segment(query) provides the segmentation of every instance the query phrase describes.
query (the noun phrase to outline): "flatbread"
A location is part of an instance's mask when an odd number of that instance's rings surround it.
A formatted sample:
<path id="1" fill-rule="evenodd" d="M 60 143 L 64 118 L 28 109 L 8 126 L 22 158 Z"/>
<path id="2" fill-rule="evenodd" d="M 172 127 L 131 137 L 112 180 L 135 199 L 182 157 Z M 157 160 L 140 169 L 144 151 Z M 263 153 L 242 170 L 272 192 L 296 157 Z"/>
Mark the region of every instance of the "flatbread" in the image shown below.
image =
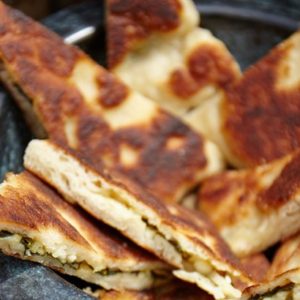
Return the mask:
<path id="1" fill-rule="evenodd" d="M 209 138 L 220 147 L 230 164 L 236 167 L 241 168 L 260 165 L 280 158 L 294 151 L 299 148 L 300 130 L 300 95 L 299 91 L 300 83 L 300 74 L 299 70 L 300 62 L 300 32 L 296 32 L 273 49 L 264 57 L 246 70 L 241 78 L 226 88 L 222 98 L 216 98 L 212 101 L 206 102 L 204 106 L 200 108 L 195 117 L 202 121 L 200 126 Z"/>
<path id="2" fill-rule="evenodd" d="M 269 270 L 270 270 L 270 263 L 266 256 L 262 253 L 258 253 L 250 256 L 245 257 L 241 259 L 241 263 L 248 274 L 257 282 L 261 282 L 267 278 Z"/>
<path id="3" fill-rule="evenodd" d="M 54 187 L 69 201 L 81 206 L 91 214 L 120 231 L 137 244 L 152 252 L 176 268 L 173 274 L 183 280 L 196 284 L 201 288 L 211 294 L 217 299 L 235 299 L 240 297 L 241 293 L 234 282 L 238 281 L 247 286 L 251 281 L 244 273 L 238 261 L 232 254 L 227 246 L 219 236 L 216 230 L 204 215 L 184 208 L 174 204 L 165 204 L 130 182 L 122 175 L 106 171 L 100 172 L 87 164 L 74 153 L 49 141 L 34 140 L 28 146 L 24 159 L 25 167 Z"/>
<path id="4" fill-rule="evenodd" d="M 140 290 L 154 286 L 168 277 L 169 268 L 151 255 L 127 241 L 116 232 L 102 223 L 93 221 L 82 211 L 73 207 L 62 199 L 58 194 L 29 172 L 24 172 L 18 175 L 9 174 L 4 182 L 0 186 L 0 249 L 3 253 L 23 259 L 41 263 L 58 271 L 66 274 L 78 277 L 88 282 L 99 285 L 106 289 L 122 290 L 127 289 Z"/>
<path id="5" fill-rule="evenodd" d="M 153 39 L 158 38 L 162 39 L 185 34 L 189 32 L 199 24 L 200 17 L 194 3 L 190 0 L 163 0 L 159 1 L 121 0 L 107 0 L 106 3 L 107 47 L 108 53 L 107 57 L 109 68 L 113 69 L 122 63 L 131 52 L 139 49 L 150 43 Z"/>
<path id="6" fill-rule="evenodd" d="M 241 73 L 238 65 L 223 42 L 214 37 L 209 31 L 198 27 L 199 19 L 199 13 L 192 0 L 167 0 L 159 1 L 153 0 L 145 1 L 139 0 L 135 1 L 129 0 L 107 0 L 107 17 L 106 26 L 107 30 L 108 62 L 109 68 L 133 89 L 154 101 L 172 113 L 181 117 L 194 129 L 206 133 L 202 128 L 203 122 L 198 117 L 198 111 L 200 106 L 214 97 L 222 97 L 225 88 L 232 84 L 240 77 Z"/>
<path id="7" fill-rule="evenodd" d="M 299 70 L 300 64 L 300 32 L 297 32 L 274 48 L 271 52 L 246 71 L 241 79 L 232 90 L 229 90 L 223 109 L 223 118 L 224 116 L 223 128 L 226 140 L 236 160 L 243 166 L 253 166 L 268 162 L 282 157 L 299 148 L 300 132 L 300 74 Z"/>
<path id="8" fill-rule="evenodd" d="M 235 254 L 241 257 L 260 252 L 266 249 L 270 246 L 296 233 L 300 228 L 300 207 L 299 203 L 300 187 L 300 152 L 298 151 L 273 162 L 247 170 L 229 171 L 223 173 L 212 177 L 205 182 L 200 190 L 198 199 L 200 209 L 208 215 L 219 230 L 220 234 L 227 242 Z"/>
<path id="9" fill-rule="evenodd" d="M 43 137 L 47 136 L 63 145 L 67 145 L 81 153 L 97 168 L 105 167 L 120 172 L 165 201 L 177 201 L 190 189 L 207 176 L 224 168 L 222 157 L 216 146 L 209 142 L 180 121 L 161 109 L 152 101 L 132 90 L 74 46 L 64 44 L 59 37 L 23 14 L 6 6 L 1 1 L 0 6 L 0 77 L 11 92 L 38 136 Z"/>

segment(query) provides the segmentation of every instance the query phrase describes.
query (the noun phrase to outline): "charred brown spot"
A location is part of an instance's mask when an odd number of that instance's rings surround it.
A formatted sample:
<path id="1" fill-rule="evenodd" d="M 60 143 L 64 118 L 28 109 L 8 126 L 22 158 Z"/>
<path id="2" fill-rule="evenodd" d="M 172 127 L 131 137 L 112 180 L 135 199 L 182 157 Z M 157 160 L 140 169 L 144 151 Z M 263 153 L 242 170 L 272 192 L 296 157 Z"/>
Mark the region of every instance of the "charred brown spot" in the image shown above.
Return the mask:
<path id="1" fill-rule="evenodd" d="M 249 166 L 264 163 L 281 157 L 291 152 L 299 147 L 300 133 L 300 100 L 299 85 L 293 89 L 280 90 L 276 88 L 277 74 L 277 69 L 280 61 L 284 59 L 289 50 L 286 46 L 274 50 L 267 56 L 254 66 L 248 69 L 241 80 L 235 87 L 230 89 L 227 94 L 227 100 L 224 106 L 224 130 L 228 142 L 233 152 L 244 164 Z"/>
<path id="2" fill-rule="evenodd" d="M 260 194 L 259 194 L 257 202 L 260 207 L 264 209 L 276 209 L 291 200 L 294 195 L 300 190 L 300 153 L 298 153 L 284 168 L 279 176 L 272 184 L 267 190 Z"/>
<path id="3" fill-rule="evenodd" d="M 200 46 L 192 52 L 187 60 L 187 69 L 175 70 L 171 75 L 169 84 L 170 84 L 171 89 L 175 95 L 183 99 L 183 100 L 192 96 L 204 87 L 210 85 L 226 88 L 238 79 L 239 75 L 231 57 L 215 46 L 206 44 Z"/>
<path id="4" fill-rule="evenodd" d="M 77 149 L 81 154 L 82 158 L 84 158 L 88 163 L 92 163 L 98 170 L 102 170 L 104 166 L 111 168 L 115 168 L 119 161 L 119 144 L 117 139 L 115 139 L 114 135 L 107 123 L 101 118 L 99 116 L 93 115 L 88 112 L 86 113 L 83 111 L 78 120 L 78 145 Z"/>
<path id="5" fill-rule="evenodd" d="M 188 60 L 188 66 L 190 73 L 196 82 L 204 84 L 205 83 L 210 82 L 224 88 L 229 85 L 231 85 L 237 77 L 236 72 L 232 66 L 233 62 L 232 58 L 224 54 L 224 51 L 213 46 L 207 45 L 203 45 L 194 51 L 190 56 Z"/>
<path id="6" fill-rule="evenodd" d="M 179 18 L 179 14 L 181 7 L 180 2 L 176 0 L 172 0 L 152 1 L 126 0 L 109 0 L 109 9 L 110 13 L 119 15 L 123 15 L 129 17 L 133 19 L 137 19 L 138 23 L 142 23 L 145 27 L 153 29 L 166 29 L 170 27 L 176 26 Z"/>
<path id="7" fill-rule="evenodd" d="M 6 26 L 2 24 L 1 26 L 0 24 L 0 37 L 5 35 L 7 32 L 7 27 Z"/>
<path id="8" fill-rule="evenodd" d="M 169 82 L 172 92 L 177 96 L 183 99 L 189 98 L 193 95 L 201 88 L 194 79 L 187 71 L 183 70 L 175 70 L 170 76 L 170 80 Z"/>
<path id="9" fill-rule="evenodd" d="M 25 55 L 25 56 L 29 55 L 33 55 L 33 52 L 31 48 L 28 44 L 26 45 L 25 43 L 21 44 L 17 41 L 12 40 L 8 40 L 0 45 L 0 50 L 3 54 L 6 60 L 10 62 L 16 59 L 17 56 Z"/>
<path id="10" fill-rule="evenodd" d="M 66 77 L 71 74 L 77 58 L 79 57 L 77 51 L 71 51 L 66 47 L 62 41 L 58 42 L 47 39 L 43 39 L 40 46 L 38 46 L 40 50 L 39 52 L 40 60 L 44 68 L 49 69 L 49 71 L 59 76 Z"/>
<path id="11" fill-rule="evenodd" d="M 131 20 L 118 16 L 109 15 L 107 21 L 109 25 L 108 28 L 108 37 L 107 41 L 108 45 L 107 47 L 108 51 L 108 65 L 110 69 L 114 67 L 121 62 L 124 57 L 131 48 L 135 41 L 144 39 L 147 35 L 143 29 L 132 24 Z"/>
<path id="12" fill-rule="evenodd" d="M 82 144 L 86 144 L 88 149 L 92 149 L 97 148 L 97 144 L 101 142 L 101 140 L 105 140 L 105 136 L 111 134 L 110 129 L 107 123 L 102 119 L 97 116 L 89 115 L 88 112 L 87 113 L 83 113 L 79 119 L 78 134 L 79 140 L 82 141 Z"/>
<path id="13" fill-rule="evenodd" d="M 111 68 L 116 66 L 123 58 L 135 45 L 136 42 L 147 38 L 150 34 L 157 32 L 167 32 L 179 27 L 181 6 L 178 0 L 147 1 L 127 0 L 123 1 L 119 0 L 108 0 L 108 47 L 109 51 L 108 56 L 109 67 Z"/>
<path id="14" fill-rule="evenodd" d="M 108 108 L 112 108 L 119 105 L 124 101 L 125 101 L 128 95 L 128 89 L 123 83 L 118 80 L 112 75 L 107 72 L 108 73 L 102 74 L 105 76 L 99 76 L 98 81 L 99 85 L 99 89 L 101 93 L 101 96 L 99 97 L 100 103 L 103 107 Z"/>

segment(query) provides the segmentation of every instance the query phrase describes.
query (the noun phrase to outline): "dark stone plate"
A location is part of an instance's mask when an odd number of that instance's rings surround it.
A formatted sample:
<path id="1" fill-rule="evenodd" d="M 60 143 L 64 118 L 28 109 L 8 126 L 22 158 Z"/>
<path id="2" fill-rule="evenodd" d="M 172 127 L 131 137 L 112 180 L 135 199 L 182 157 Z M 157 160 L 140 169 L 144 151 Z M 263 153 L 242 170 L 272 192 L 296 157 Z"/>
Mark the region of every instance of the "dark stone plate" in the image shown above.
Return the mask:
<path id="1" fill-rule="evenodd" d="M 241 65 L 243 69 L 257 60 L 276 44 L 297 29 L 299 24 L 296 20 L 300 20 L 300 2 L 296 0 L 233 0 L 229 1 L 213 0 L 196 1 L 199 9 L 202 13 L 202 26 L 208 28 L 218 37 L 224 41 Z M 92 299 L 68 282 L 76 282 L 68 277 L 68 281 L 46 268 L 33 263 L 23 262 L 0 254 L 0 300 L 13 299 L 23 300 L 32 299 L 45 299 L 49 300 L 64 299 Z M 105 45 L 103 0 L 98 0 L 75 6 L 59 12 L 44 20 L 44 24 L 62 36 L 69 42 L 75 42 L 86 51 L 100 63 L 105 65 Z M 25 148 L 32 136 L 24 122 L 22 116 L 10 97 L 0 85 L 0 181 L 7 171 L 20 171 L 22 167 L 22 156 Z"/>

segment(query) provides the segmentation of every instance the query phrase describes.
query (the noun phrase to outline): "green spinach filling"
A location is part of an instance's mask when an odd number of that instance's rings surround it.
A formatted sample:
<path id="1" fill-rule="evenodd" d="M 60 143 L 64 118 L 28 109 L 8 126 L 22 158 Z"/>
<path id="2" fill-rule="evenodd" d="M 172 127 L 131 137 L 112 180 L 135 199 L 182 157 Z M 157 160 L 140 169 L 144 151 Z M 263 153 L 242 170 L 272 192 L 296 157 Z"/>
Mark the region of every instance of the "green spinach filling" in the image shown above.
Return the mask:
<path id="1" fill-rule="evenodd" d="M 38 255 L 52 259 L 54 259 L 59 262 L 62 266 L 66 266 L 66 265 L 72 268 L 73 269 L 77 270 L 82 266 L 84 265 L 90 268 L 94 273 L 99 274 L 103 276 L 111 276 L 115 275 L 119 273 L 125 273 L 119 269 L 111 269 L 107 268 L 100 271 L 94 271 L 93 267 L 89 265 L 86 261 L 76 262 L 72 262 L 72 263 L 64 261 L 56 257 L 54 257 L 51 253 L 47 252 L 45 248 L 40 244 L 34 241 L 34 239 L 25 236 L 21 236 L 20 242 L 24 247 L 24 256 L 29 256 Z M 14 236 L 15 234 L 2 230 L 4 231 L 0 231 L 0 239 L 5 239 Z M 142 271 L 135 271 L 131 272 L 125 272 L 127 273 L 134 274 L 138 274 Z M 162 275 L 157 274 L 156 273 L 157 277 L 162 276 Z M 154 270 L 153 272 L 152 276 L 153 274 L 154 276 Z"/>

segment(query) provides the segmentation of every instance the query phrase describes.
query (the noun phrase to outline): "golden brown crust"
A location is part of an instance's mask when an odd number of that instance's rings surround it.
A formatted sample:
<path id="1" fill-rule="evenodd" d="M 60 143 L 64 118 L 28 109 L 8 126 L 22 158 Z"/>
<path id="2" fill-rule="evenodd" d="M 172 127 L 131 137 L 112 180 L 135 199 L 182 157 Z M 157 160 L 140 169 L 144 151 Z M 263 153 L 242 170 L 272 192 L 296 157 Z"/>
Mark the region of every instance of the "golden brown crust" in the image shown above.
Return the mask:
<path id="1" fill-rule="evenodd" d="M 243 78 L 232 88 L 228 91 L 226 103 L 224 101 L 224 132 L 228 143 L 233 153 L 244 166 L 250 166 L 257 165 L 274 160 L 283 156 L 298 148 L 299 148 L 300 130 L 300 124 L 299 120 L 300 110 L 300 103 L 299 82 L 291 86 L 279 87 L 279 82 L 290 76 L 288 67 L 283 69 L 282 64 L 290 59 L 288 54 L 292 51 L 299 51 L 298 47 L 299 33 L 296 34 L 271 51 L 269 54 L 245 72 Z M 298 60 L 290 63 L 298 64 Z"/>
<path id="2" fill-rule="evenodd" d="M 247 257 L 241 259 L 241 262 L 247 273 L 257 282 L 262 282 L 266 277 L 270 267 L 270 263 L 264 254 L 258 253 L 260 254 L 255 254 L 251 256 Z"/>
<path id="3" fill-rule="evenodd" d="M 277 209 L 285 204 L 292 199 L 295 194 L 300 191 L 300 152 L 294 154 L 293 159 L 285 166 L 280 174 L 268 189 L 263 191 L 258 196 L 257 202 L 260 207 L 264 209 Z"/>
<path id="4" fill-rule="evenodd" d="M 196 184 L 198 175 L 207 165 L 202 138 L 177 119 L 158 109 L 150 121 L 142 124 L 131 124 L 115 128 L 107 121 L 106 116 L 128 103 L 131 94 L 127 87 L 112 75 L 89 59 L 86 55 L 77 48 L 64 44 L 61 39 L 30 19 L 0 3 L 0 25 L 1 29 L 0 44 L 0 58 L 4 63 L 6 69 L 32 102 L 36 112 L 50 138 L 60 143 L 69 145 L 86 156 L 91 164 L 99 167 L 106 166 L 123 173 L 127 176 L 136 181 L 160 198 L 169 201 L 174 201 L 178 196 L 178 192 L 189 188 Z M 72 80 L 74 71 L 77 67 L 83 65 L 89 68 L 89 75 L 96 73 L 90 81 L 96 86 L 97 100 L 92 102 L 85 96 Z M 136 158 L 134 162 L 128 165 L 122 161 L 122 150 L 125 146 L 135 154 Z M 69 121 L 73 121 L 72 134 L 74 141 L 70 141 L 65 131 L 65 127 Z M 168 148 L 168 141 L 174 137 L 180 139 L 181 143 L 177 147 Z M 127 1 L 120 3 L 120 7 L 126 6 Z M 86 78 L 84 73 L 80 79 Z M 88 92 L 90 87 L 84 87 Z"/>
<path id="5" fill-rule="evenodd" d="M 152 255 L 148 254 L 127 240 L 117 232 L 102 223 L 94 221 L 79 208 L 75 208 L 65 202 L 60 196 L 32 174 L 26 171 L 18 175 L 9 174 L 7 181 L 0 189 L 0 216 L 2 228 L 7 226 L 16 228 L 22 232 L 27 232 L 49 230 L 53 229 L 60 232 L 68 242 L 70 240 L 78 245 L 82 245 L 87 251 L 96 251 L 101 256 L 105 255 L 108 259 L 115 259 L 121 261 L 132 260 L 137 263 L 142 262 L 150 263 L 158 261 Z M 73 219 L 73 226 L 68 220 Z"/>
<path id="6" fill-rule="evenodd" d="M 186 61 L 187 64 L 186 69 L 179 69 L 172 72 L 169 83 L 172 92 L 178 97 L 183 100 L 192 96 L 205 86 L 208 85 L 215 85 L 223 89 L 234 83 L 238 79 L 240 74 L 235 66 L 233 66 L 234 62 L 231 56 L 222 48 L 216 47 L 216 45 L 204 43 L 198 46 L 189 56 Z"/>
<path id="7" fill-rule="evenodd" d="M 264 186 L 260 181 L 263 180 L 264 172 L 247 171 L 231 172 L 227 172 L 216 175 L 207 180 L 203 186 L 199 195 L 199 200 L 201 203 L 201 208 L 210 214 L 216 213 L 216 210 L 224 208 L 227 212 L 227 218 L 233 222 L 235 221 L 234 213 L 235 209 L 231 210 L 228 210 L 228 205 L 224 205 L 225 199 L 233 198 L 231 202 L 232 208 L 251 202 L 263 211 L 276 210 L 290 201 L 297 192 L 299 192 L 300 186 L 299 182 L 300 178 L 299 167 L 300 169 L 300 152 L 298 151 L 292 155 L 290 161 L 286 163 L 281 171 L 268 186 Z"/>
<path id="8" fill-rule="evenodd" d="M 162 199 L 172 200 L 172 190 L 174 190 L 174 186 L 185 185 L 189 186 L 191 182 L 195 180 L 194 176 L 199 168 L 205 168 L 206 164 L 206 160 L 204 156 L 199 155 L 199 151 L 203 151 L 203 145 L 201 141 L 194 132 L 177 120 L 166 115 L 162 114 L 153 121 L 151 128 L 147 129 L 136 126 L 113 131 L 101 120 L 91 116 L 88 116 L 81 110 L 78 128 L 78 145 L 77 149 L 82 155 L 86 157 L 91 164 L 98 166 L 98 170 L 102 169 L 102 165 L 98 153 L 109 156 L 113 162 L 115 170 L 129 176 L 157 196 Z M 128 166 L 123 166 L 120 157 L 120 153 L 122 145 L 126 145 L 140 154 L 136 165 Z M 168 149 L 165 142 L 174 137 L 178 137 L 182 139 L 182 143 L 180 149 Z M 57 136 L 61 135 L 56 128 Z"/>
<path id="9" fill-rule="evenodd" d="M 229 171 L 215 175 L 206 180 L 199 191 L 198 198 L 199 208 L 211 216 L 218 227 L 233 224 L 239 219 L 246 217 L 249 210 L 247 207 L 254 207 L 265 213 L 278 210 L 287 203 L 294 200 L 295 196 L 300 190 L 299 182 L 300 178 L 299 167 L 300 169 L 300 151 L 296 152 L 272 163 L 259 167 L 247 170 L 237 171 Z M 273 178 L 270 182 L 267 178 Z"/>
<path id="10" fill-rule="evenodd" d="M 211 177 L 205 181 L 200 190 L 198 196 L 199 209 L 208 215 L 220 231 L 221 234 L 238 256 L 243 256 L 263 251 L 272 245 L 292 235 L 299 230 L 300 224 L 298 216 L 300 209 L 298 200 L 300 191 L 299 179 L 300 157 L 300 152 L 297 151 L 280 159 L 267 164 L 246 170 L 236 171 L 228 171 Z"/>
<path id="11" fill-rule="evenodd" d="M 7 179 L 9 184 L 0 190 L 0 217 L 2 225 L 11 223 L 28 231 L 32 230 L 37 231 L 43 228 L 54 228 L 63 234 L 68 240 L 70 239 L 78 244 L 89 247 L 87 241 L 60 215 L 55 207 L 51 205 L 51 201 L 59 206 L 66 207 L 57 194 L 28 172 L 18 175 L 14 175 L 10 174 Z"/>
<path id="12" fill-rule="evenodd" d="M 179 26 L 181 6 L 180 2 L 176 0 L 146 1 L 134 0 L 106 0 L 107 6 L 107 23 L 109 24 L 107 36 L 108 48 L 108 65 L 110 69 L 117 65 L 130 50 L 136 46 L 139 41 L 146 39 L 153 33 L 159 32 L 166 33 L 175 29 Z"/>
<path id="13" fill-rule="evenodd" d="M 223 226 L 234 224 L 239 219 L 247 216 L 247 210 L 241 209 L 247 204 L 253 201 L 253 193 L 255 193 L 259 190 L 259 185 L 256 177 L 243 171 L 235 172 L 237 171 L 229 171 L 227 172 L 221 173 L 211 177 L 205 181 L 200 190 L 199 189 L 198 200 L 199 208 L 211 217 L 213 221 L 219 228 Z M 239 214 L 235 213 L 238 206 L 240 210 Z"/>
<path id="14" fill-rule="evenodd" d="M 113 75 L 107 73 L 106 76 L 99 76 L 98 81 L 99 85 L 101 88 L 101 94 L 99 98 L 100 103 L 102 107 L 108 108 L 112 108 L 121 104 L 124 98 L 125 99 L 126 99 L 129 93 L 128 88 L 123 84 L 115 79 Z"/>
<path id="15" fill-rule="evenodd" d="M 3 55 L 7 61 L 11 62 L 16 60 L 18 55 L 33 56 L 36 52 L 33 47 L 32 42 L 39 50 L 36 59 L 40 61 L 40 65 L 59 76 L 66 76 L 70 74 L 77 58 L 78 52 L 76 51 L 71 51 L 66 47 L 61 39 L 53 33 L 44 29 L 44 28 L 30 19 L 20 12 L 10 8 L 1 3 L 0 7 L 1 23 L 1 44 L 0 48 Z M 23 39 L 24 43 L 20 43 L 20 36 Z"/>

